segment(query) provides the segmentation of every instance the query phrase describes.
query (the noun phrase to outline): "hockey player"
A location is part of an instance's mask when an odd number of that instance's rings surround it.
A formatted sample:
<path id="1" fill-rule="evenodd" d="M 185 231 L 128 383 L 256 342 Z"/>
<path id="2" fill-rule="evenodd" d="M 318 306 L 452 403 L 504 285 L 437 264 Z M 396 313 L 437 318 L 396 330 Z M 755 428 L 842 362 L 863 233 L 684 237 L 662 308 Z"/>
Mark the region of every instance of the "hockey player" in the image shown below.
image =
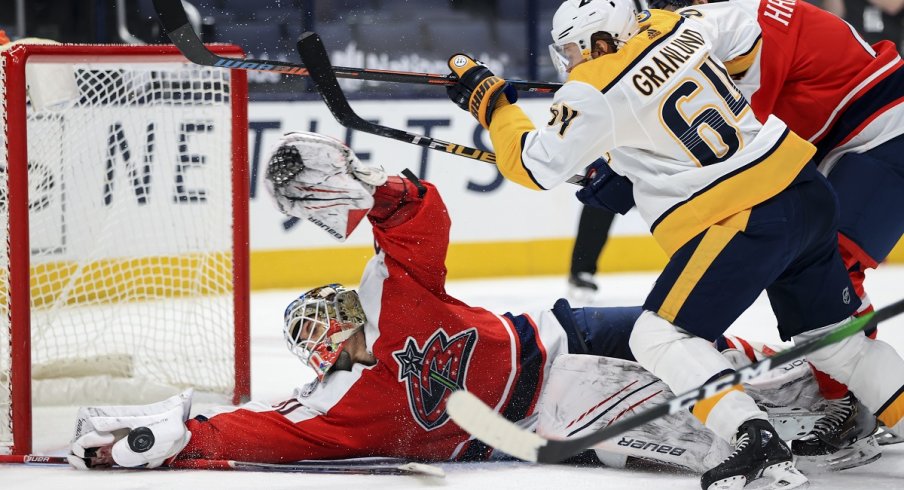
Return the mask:
<path id="1" fill-rule="evenodd" d="M 83 468 L 111 462 L 126 466 L 158 466 L 172 458 L 227 459 L 275 463 L 301 460 L 380 456 L 432 460 L 484 460 L 492 451 L 449 420 L 444 404 L 452 390 L 469 389 L 513 422 L 531 418 L 553 359 L 568 352 L 634 360 L 628 347 L 629 328 L 619 331 L 617 325 L 631 325 L 640 308 L 570 308 L 565 300 L 535 314 L 498 314 L 462 303 L 445 292 L 445 258 L 449 241 L 450 218 L 442 200 L 433 185 L 413 178 L 387 177 L 380 167 L 363 165 L 346 146 L 333 139 L 310 133 L 289 133 L 271 157 L 267 173 L 268 185 L 281 209 L 289 215 L 308 219 L 334 235 L 347 235 L 365 214 L 373 226 L 376 254 L 366 266 L 358 291 L 333 284 L 307 291 L 286 308 L 284 330 L 289 349 L 317 372 L 317 379 L 275 406 L 256 402 L 187 419 L 190 394 L 142 407 L 98 407 L 82 410 L 72 446 L 71 464 Z M 150 436 L 134 429 L 149 426 Z M 121 429 L 132 429 L 133 436 L 125 437 Z"/>
<path id="2" fill-rule="evenodd" d="M 760 123 L 714 53 L 706 28 L 671 12 L 655 11 L 635 18 L 633 7 L 625 0 L 567 0 L 553 17 L 554 60 L 570 73 L 568 82 L 556 93 L 548 124 L 538 129 L 514 103 L 517 95 L 505 82 L 464 54 L 451 56 L 448 64 L 460 82 L 449 89 L 450 98 L 488 128 L 502 174 L 531 189 L 551 189 L 604 153 L 617 148 L 611 167 L 631 180 L 636 205 L 670 260 L 646 301 L 631 336 L 631 348 L 638 361 L 677 392 L 687 391 L 732 369 L 711 344 L 765 288 L 778 318 L 782 339 L 807 339 L 848 320 L 860 305 L 837 249 L 835 196 L 810 160 L 817 150 L 772 115 Z M 717 398 L 696 404 L 694 414 L 718 435 L 734 443 L 735 453 L 702 476 L 703 489 L 748 482 L 764 475 L 772 487 L 792 488 L 806 484 L 806 478 L 794 469 L 791 454 L 749 396 L 732 389 Z M 904 361 L 889 345 L 858 336 L 812 355 L 813 364 L 857 390 L 866 405 L 900 427 L 904 400 Z M 878 379 L 873 375 L 882 370 L 892 375 Z"/>
<path id="3" fill-rule="evenodd" d="M 736 0 L 708 4 L 707 0 L 657 0 L 650 6 L 672 10 L 687 6 L 678 12 L 701 23 L 713 39 L 715 56 L 726 61 L 727 70 L 761 122 L 773 113 L 787 123 L 790 129 L 817 146 L 815 160 L 836 191 L 840 203 L 839 246 L 857 295 L 862 299 L 860 315 L 873 310 L 863 286 L 865 270 L 881 264 L 904 233 L 904 161 L 899 157 L 904 150 L 904 65 L 893 42 L 883 40 L 870 47 L 851 26 L 839 18 L 804 1 Z M 810 436 L 791 445 L 794 453 L 803 459 L 835 466 L 834 460 L 845 461 L 839 469 L 871 461 L 881 453 L 870 435 L 877 426 L 873 418 L 846 387 L 823 373 L 816 372 L 824 396 L 831 401 L 827 416 Z"/>

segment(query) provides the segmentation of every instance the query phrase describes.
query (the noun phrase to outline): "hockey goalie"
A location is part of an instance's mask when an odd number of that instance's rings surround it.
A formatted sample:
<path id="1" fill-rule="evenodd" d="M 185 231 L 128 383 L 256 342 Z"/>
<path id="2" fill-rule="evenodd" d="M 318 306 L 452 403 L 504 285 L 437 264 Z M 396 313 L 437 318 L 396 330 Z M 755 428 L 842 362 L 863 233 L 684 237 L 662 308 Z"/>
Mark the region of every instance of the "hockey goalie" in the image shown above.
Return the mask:
<path id="1" fill-rule="evenodd" d="M 180 459 L 231 460 L 274 463 L 366 457 L 391 457 L 431 461 L 478 461 L 502 456 L 458 427 L 446 414 L 445 402 L 454 390 L 468 389 L 511 421 L 535 426 L 547 436 L 567 437 L 600 427 L 671 396 L 664 384 L 633 362 L 627 339 L 641 308 L 573 308 L 563 299 L 534 313 L 495 313 L 465 304 L 445 293 L 445 258 L 449 242 L 450 217 L 436 187 L 406 171 L 404 177 L 388 176 L 379 166 L 363 164 L 343 143 L 314 133 L 288 133 L 268 160 L 267 186 L 282 213 L 311 221 L 337 239 L 344 239 L 365 216 L 373 227 L 375 254 L 366 267 L 357 290 L 333 283 L 308 291 L 290 303 L 285 312 L 283 330 L 289 351 L 315 372 L 315 380 L 276 404 L 258 402 L 208 411 L 190 418 L 191 390 L 146 406 L 83 407 L 80 411 L 68 461 L 82 469 L 117 466 L 153 468 Z M 581 456 L 623 467 L 631 458 L 702 471 L 725 459 L 731 448 L 688 415 L 659 420 Z M 806 409 L 818 404 L 817 390 L 805 364 L 780 373 L 749 390 L 766 407 L 784 407 L 792 400 Z M 773 422 L 784 438 L 806 433 L 812 426 L 812 416 L 784 411 Z M 748 362 L 760 352 L 738 339 L 724 339 L 723 352 L 736 362 Z"/>

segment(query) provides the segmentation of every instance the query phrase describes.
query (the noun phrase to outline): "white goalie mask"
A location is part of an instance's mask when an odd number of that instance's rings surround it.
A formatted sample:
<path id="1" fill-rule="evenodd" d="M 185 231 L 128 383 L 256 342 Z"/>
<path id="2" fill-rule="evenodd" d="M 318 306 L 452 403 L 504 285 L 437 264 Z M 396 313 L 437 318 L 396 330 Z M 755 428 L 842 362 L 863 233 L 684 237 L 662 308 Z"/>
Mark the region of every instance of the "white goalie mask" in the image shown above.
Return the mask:
<path id="1" fill-rule="evenodd" d="M 344 344 L 350 337 L 364 326 L 366 318 L 357 293 L 338 284 L 331 284 L 307 291 L 289 304 L 284 313 L 284 335 L 290 351 L 313 369 L 321 382 L 333 367 L 340 366 L 345 370 L 352 365 L 347 353 L 343 356 Z"/>
<path id="2" fill-rule="evenodd" d="M 577 64 L 591 59 L 592 35 L 598 32 L 606 32 L 612 36 L 617 49 L 640 30 L 636 19 L 637 13 L 632 0 L 565 0 L 555 13 L 551 33 L 553 43 L 549 45 L 550 54 L 554 65 L 561 74 L 566 74 Z"/>

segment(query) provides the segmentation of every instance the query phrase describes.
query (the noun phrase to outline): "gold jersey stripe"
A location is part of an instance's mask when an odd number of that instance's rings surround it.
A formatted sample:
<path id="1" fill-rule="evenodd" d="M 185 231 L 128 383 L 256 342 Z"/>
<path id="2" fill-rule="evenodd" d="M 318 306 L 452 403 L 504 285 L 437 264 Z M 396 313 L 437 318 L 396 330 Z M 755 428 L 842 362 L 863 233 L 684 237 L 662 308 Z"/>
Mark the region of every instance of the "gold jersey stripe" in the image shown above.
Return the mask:
<path id="1" fill-rule="evenodd" d="M 815 147 L 789 130 L 772 151 L 764 157 L 747 168 L 716 183 L 704 191 L 670 210 L 660 218 L 652 230 L 654 237 L 669 256 L 694 237 L 713 225 L 736 213 L 754 206 L 776 195 L 786 188 L 797 176 L 815 153 Z"/>

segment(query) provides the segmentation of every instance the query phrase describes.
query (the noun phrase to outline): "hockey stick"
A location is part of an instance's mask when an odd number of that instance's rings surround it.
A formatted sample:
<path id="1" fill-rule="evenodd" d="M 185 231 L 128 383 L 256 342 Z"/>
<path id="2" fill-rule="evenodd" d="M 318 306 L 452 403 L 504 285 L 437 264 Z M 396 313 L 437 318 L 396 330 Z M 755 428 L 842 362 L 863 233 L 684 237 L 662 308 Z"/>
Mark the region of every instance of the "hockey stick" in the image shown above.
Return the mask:
<path id="1" fill-rule="evenodd" d="M 436 466 L 419 463 L 390 460 L 368 462 L 360 461 L 305 461 L 293 463 L 278 464 L 222 460 L 187 459 L 173 461 L 168 466 L 159 468 L 159 470 L 175 469 L 192 469 L 238 471 L 329 474 L 397 475 L 445 477 L 443 469 Z M 0 463 L 9 463 L 31 465 L 69 465 L 67 458 L 58 456 L 20 455 L 0 455 Z M 102 469 L 124 470 L 135 469 L 115 466 Z"/>
<path id="2" fill-rule="evenodd" d="M 398 129 L 380 125 L 364 120 L 351 108 L 345 95 L 339 84 L 322 41 L 316 33 L 304 32 L 297 43 L 297 48 L 302 60 L 308 68 L 310 76 L 314 82 L 320 95 L 337 121 L 342 125 L 348 128 L 432 149 L 494 164 L 497 160 L 494 153 L 411 133 Z"/>
<path id="3" fill-rule="evenodd" d="M 206 48 L 191 26 L 181 0 L 153 0 L 154 6 L 163 28 L 174 45 L 191 61 L 199 65 L 269 72 L 303 76 L 308 76 L 308 70 L 304 65 L 272 60 L 261 60 L 220 57 Z M 342 67 L 333 67 L 336 77 L 343 78 L 385 82 L 427 84 L 442 86 L 452 85 L 457 82 L 457 77 L 449 75 Z M 553 93 L 561 87 L 561 83 L 547 82 L 536 82 L 520 80 L 507 80 L 519 91 L 542 93 Z"/>
<path id="4" fill-rule="evenodd" d="M 335 75 L 324 45 L 316 33 L 308 32 L 302 34 L 297 44 L 297 48 L 323 100 L 336 120 L 344 127 L 456 155 L 493 164 L 497 163 L 494 153 L 409 132 L 373 123 L 362 118 L 352 109 Z M 585 185 L 588 181 L 586 176 L 578 174 L 569 178 L 566 182 L 578 185 Z"/>
<path id="5" fill-rule="evenodd" d="M 696 403 L 718 394 L 734 386 L 750 380 L 770 370 L 773 365 L 779 366 L 872 327 L 878 323 L 904 312 L 904 299 L 876 311 L 876 313 L 856 319 L 831 331 L 825 335 L 802 342 L 773 356 L 739 369 L 735 373 L 705 384 L 679 396 L 585 436 L 563 440 L 550 440 L 517 426 L 494 411 L 473 394 L 463 390 L 453 392 L 447 403 L 447 410 L 451 418 L 465 430 L 484 442 L 500 450 L 523 460 L 545 463 L 556 463 L 608 439 L 661 417 L 687 409 Z"/>

